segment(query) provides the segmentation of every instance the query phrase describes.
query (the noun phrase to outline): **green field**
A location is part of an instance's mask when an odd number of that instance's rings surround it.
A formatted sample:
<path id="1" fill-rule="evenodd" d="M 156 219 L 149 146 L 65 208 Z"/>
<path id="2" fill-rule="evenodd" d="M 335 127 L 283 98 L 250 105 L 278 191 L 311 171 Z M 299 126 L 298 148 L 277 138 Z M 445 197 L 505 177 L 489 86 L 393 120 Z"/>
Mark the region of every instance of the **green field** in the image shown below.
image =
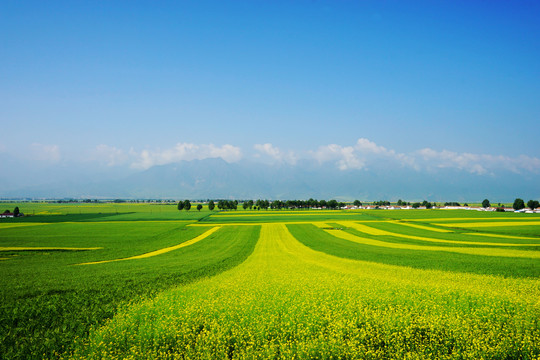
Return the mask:
<path id="1" fill-rule="evenodd" d="M 540 357 L 540 218 L 537 214 L 491 213 L 459 210 L 283 211 L 245 211 L 215 212 L 191 210 L 179 212 L 174 205 L 148 204 L 20 204 L 21 212 L 36 215 L 17 219 L 0 219 L 0 271 L 1 275 L 0 358 L 13 359 L 53 358 L 124 359 L 385 359 L 389 358 L 450 359 L 535 359 Z M 8 209 L 14 204 L 0 204 Z"/>

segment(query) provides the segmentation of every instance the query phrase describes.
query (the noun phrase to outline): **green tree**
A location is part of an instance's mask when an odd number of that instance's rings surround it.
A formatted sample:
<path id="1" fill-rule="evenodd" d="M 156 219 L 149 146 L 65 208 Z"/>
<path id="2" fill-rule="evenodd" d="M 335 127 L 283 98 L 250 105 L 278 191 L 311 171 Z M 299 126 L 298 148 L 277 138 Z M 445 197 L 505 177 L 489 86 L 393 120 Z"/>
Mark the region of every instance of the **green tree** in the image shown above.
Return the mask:
<path id="1" fill-rule="evenodd" d="M 488 199 L 484 199 L 482 202 L 482 206 L 483 208 L 487 208 L 491 206 L 489 201 Z"/>
<path id="2" fill-rule="evenodd" d="M 334 209 L 338 208 L 339 205 L 337 201 L 333 199 L 329 201 L 328 201 L 327 205 L 330 209 Z"/>
<path id="3" fill-rule="evenodd" d="M 525 208 L 525 204 L 523 199 L 517 198 L 516 198 L 513 204 L 513 209 L 516 210 L 520 210 L 524 208 Z"/>
<path id="4" fill-rule="evenodd" d="M 13 213 L 15 217 L 18 217 L 20 213 L 19 207 L 15 207 Z"/>
<path id="5" fill-rule="evenodd" d="M 414 209 L 418 209 L 419 208 L 421 204 L 418 202 L 416 202 L 412 204 L 412 206 Z"/>
<path id="6" fill-rule="evenodd" d="M 186 199 L 184 202 L 184 208 L 187 212 L 188 211 L 191 209 L 191 205 L 190 201 Z"/>
<path id="7" fill-rule="evenodd" d="M 214 201 L 212 200 L 210 200 L 208 204 L 208 209 L 211 211 L 213 211 L 215 207 Z"/>
<path id="8" fill-rule="evenodd" d="M 244 210 L 247 210 L 248 206 L 249 208 L 248 202 L 244 202 L 242 206 Z"/>
<path id="9" fill-rule="evenodd" d="M 354 206 L 358 207 L 362 206 L 362 204 L 359 200 L 355 200 L 353 203 Z"/>
<path id="10" fill-rule="evenodd" d="M 197 209 L 200 213 L 200 211 L 203 207 L 202 204 L 198 204 L 197 207 Z"/>
<path id="11" fill-rule="evenodd" d="M 183 210 L 184 206 L 184 202 L 183 201 L 179 201 L 177 207 L 179 211 Z"/>
<path id="12" fill-rule="evenodd" d="M 535 200 L 529 200 L 527 203 L 527 207 L 528 207 L 532 210 L 533 210 L 539 207 L 540 205 L 539 201 Z"/>

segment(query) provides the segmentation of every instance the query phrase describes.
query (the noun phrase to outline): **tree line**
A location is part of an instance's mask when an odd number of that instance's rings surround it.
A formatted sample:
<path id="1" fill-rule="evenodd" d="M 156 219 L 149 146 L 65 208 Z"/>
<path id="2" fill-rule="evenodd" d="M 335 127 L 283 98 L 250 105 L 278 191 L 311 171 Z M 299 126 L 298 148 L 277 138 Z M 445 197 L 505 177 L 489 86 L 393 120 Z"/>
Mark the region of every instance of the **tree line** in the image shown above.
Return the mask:
<path id="1" fill-rule="evenodd" d="M 344 207 L 346 203 L 335 200 L 318 200 L 310 198 L 309 200 L 285 200 L 287 201 L 277 200 L 271 201 L 260 199 L 255 201 L 251 200 L 242 201 L 242 207 L 244 210 L 251 209 L 249 210 L 273 209 L 277 210 L 286 209 L 301 209 L 314 208 L 339 209 Z M 539 201 L 535 200 L 529 200 L 526 205 L 523 199 L 517 198 L 513 204 L 513 210 L 521 210 L 527 207 L 533 210 L 540 207 Z M 237 210 L 239 205 L 239 200 L 217 200 L 217 207 L 220 210 Z M 396 204 L 399 206 L 410 206 L 415 209 L 422 207 L 430 209 L 437 205 L 428 201 L 410 203 L 399 199 Z M 192 203 L 188 200 L 178 201 L 177 209 L 189 211 Z M 377 207 L 382 206 L 390 206 L 392 202 L 385 200 L 371 202 L 371 204 Z M 208 201 L 208 209 L 211 211 L 215 210 L 216 204 L 214 200 Z M 491 207 L 491 202 L 487 199 L 482 200 L 482 207 L 486 208 Z M 461 206 L 460 202 L 445 202 L 443 206 Z M 359 200 L 355 200 L 352 205 L 359 207 L 363 205 Z M 199 212 L 203 206 L 199 203 L 196 208 Z M 505 211 L 499 202 L 497 209 Z M 462 206 L 469 206 L 465 202 Z"/>
<path id="2" fill-rule="evenodd" d="M 517 210 L 521 210 L 526 208 L 527 207 L 533 210 L 540 207 L 540 202 L 537 200 L 529 200 L 525 206 L 525 204 L 524 200 L 520 198 L 516 198 L 513 203 L 512 208 L 517 211 Z M 482 203 L 482 207 L 486 208 L 491 207 L 490 201 L 488 199 L 484 199 Z M 499 202 L 498 207 L 498 208 L 502 208 L 501 204 Z"/>

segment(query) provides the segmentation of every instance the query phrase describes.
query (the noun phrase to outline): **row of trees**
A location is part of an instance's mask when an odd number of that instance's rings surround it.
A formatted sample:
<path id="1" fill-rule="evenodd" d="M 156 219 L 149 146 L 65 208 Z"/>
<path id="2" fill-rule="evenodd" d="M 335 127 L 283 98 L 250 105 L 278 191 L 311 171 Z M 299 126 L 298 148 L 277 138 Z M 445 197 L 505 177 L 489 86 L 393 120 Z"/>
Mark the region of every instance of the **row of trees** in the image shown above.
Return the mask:
<path id="1" fill-rule="evenodd" d="M 527 207 L 528 207 L 532 210 L 533 210 L 540 207 L 540 202 L 537 200 L 529 200 L 527 203 Z"/>
<path id="2" fill-rule="evenodd" d="M 337 209 L 346 205 L 345 203 L 334 200 L 316 200 L 312 199 L 306 200 L 285 200 L 287 201 L 276 200 L 271 202 L 267 200 L 259 199 L 255 201 L 251 200 L 243 201 L 242 206 L 243 210 L 252 209 L 258 210 L 263 209 L 289 209 L 322 208 Z M 218 200 L 218 208 L 224 210 L 236 210 L 238 206 L 238 201 L 224 200 Z M 210 206 L 213 201 L 209 201 L 209 209 L 212 210 Z"/>
<path id="3" fill-rule="evenodd" d="M 513 206 L 512 206 L 514 210 L 521 210 L 527 207 L 533 210 L 540 207 L 540 202 L 536 200 L 530 200 L 528 201 L 526 207 L 524 200 L 520 198 L 516 198 L 513 203 Z M 490 201 L 488 199 L 484 199 L 482 203 L 482 207 L 486 208 L 491 207 Z M 498 207 L 501 207 L 501 204 L 499 203 Z"/>
<path id="4" fill-rule="evenodd" d="M 255 201 L 251 200 L 245 201 L 242 204 L 243 210 L 252 209 L 258 210 L 263 209 L 292 209 L 317 208 L 338 209 L 346 205 L 345 203 L 334 200 L 316 200 L 312 199 L 306 200 L 289 200 L 285 201 L 277 200 L 271 202 L 267 200 L 259 199 Z M 239 203 L 237 200 L 217 200 L 217 208 L 220 210 L 237 210 Z M 191 204 L 189 200 L 185 200 L 183 201 L 179 201 L 178 206 L 178 210 L 190 210 Z M 208 209 L 211 211 L 215 210 L 216 204 L 213 199 L 208 202 Z M 360 206 L 363 204 L 357 200 L 355 200 L 354 205 Z M 198 203 L 197 208 L 198 210 L 202 209 L 202 205 Z"/>
<path id="5" fill-rule="evenodd" d="M 317 200 L 313 199 L 305 200 L 289 200 L 285 201 L 277 200 L 270 202 L 266 200 L 259 199 L 254 202 L 253 200 L 244 201 L 242 204 L 243 210 L 252 209 L 258 210 L 263 209 L 290 209 L 317 208 L 338 209 L 344 207 L 345 203 L 334 200 Z M 513 204 L 513 209 L 520 210 L 527 207 L 533 210 L 540 207 L 539 201 L 535 200 L 529 200 L 526 207 L 523 199 L 517 198 Z M 220 210 L 237 210 L 239 203 L 237 200 L 219 200 L 216 207 Z M 424 207 L 429 210 L 435 205 L 425 200 L 422 203 L 418 202 L 413 203 L 402 201 L 401 199 L 397 201 L 397 206 L 411 206 L 414 208 Z M 190 200 L 178 201 L 178 210 L 184 210 L 188 211 L 192 208 Z M 391 206 L 390 201 L 383 200 L 379 201 L 374 201 L 372 204 L 376 206 Z M 487 199 L 482 200 L 482 207 L 486 208 L 491 207 L 491 202 Z M 213 211 L 217 204 L 211 199 L 208 204 L 209 211 Z M 444 206 L 462 206 L 457 202 L 445 202 Z M 354 200 L 353 205 L 358 207 L 363 205 L 359 200 Z M 196 208 L 199 212 L 203 206 L 199 203 Z M 502 209 L 500 202 L 498 207 Z M 17 214 L 19 209 L 15 208 Z M 466 203 L 464 206 L 468 206 Z"/>
<path id="6" fill-rule="evenodd" d="M 183 201 L 179 201 L 177 207 L 179 211 L 184 210 L 189 211 L 191 208 L 191 202 L 187 199 Z M 196 208 L 199 212 L 202 208 L 202 204 L 198 204 Z"/>

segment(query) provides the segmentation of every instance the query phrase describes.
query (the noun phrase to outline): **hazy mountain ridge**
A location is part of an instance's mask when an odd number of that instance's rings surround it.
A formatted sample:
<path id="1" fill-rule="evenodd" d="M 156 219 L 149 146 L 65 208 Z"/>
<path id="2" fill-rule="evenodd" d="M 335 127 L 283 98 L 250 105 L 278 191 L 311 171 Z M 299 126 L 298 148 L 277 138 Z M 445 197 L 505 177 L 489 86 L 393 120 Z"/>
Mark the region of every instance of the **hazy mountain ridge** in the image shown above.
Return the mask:
<path id="1" fill-rule="evenodd" d="M 294 165 L 284 164 L 271 165 L 247 161 L 228 163 L 219 158 L 187 161 L 157 166 L 119 178 L 100 181 L 82 181 L 74 179 L 51 181 L 51 174 L 46 178 L 47 182 L 14 189 L 13 180 L 9 186 L 0 189 L 0 197 L 63 198 L 172 198 L 205 199 L 209 198 L 244 199 L 303 199 L 307 198 L 349 200 L 355 199 L 368 200 L 386 199 L 391 200 L 404 199 L 408 200 L 453 201 L 479 201 L 486 197 L 498 201 L 512 201 L 515 197 L 540 198 L 540 190 L 533 176 L 526 177 L 513 173 L 508 173 L 503 176 L 477 175 L 453 169 L 439 169 L 435 172 L 421 172 L 403 167 L 390 170 L 375 169 L 349 170 L 342 171 L 331 165 L 307 160 Z M 56 178 L 62 179 L 61 173 Z"/>

